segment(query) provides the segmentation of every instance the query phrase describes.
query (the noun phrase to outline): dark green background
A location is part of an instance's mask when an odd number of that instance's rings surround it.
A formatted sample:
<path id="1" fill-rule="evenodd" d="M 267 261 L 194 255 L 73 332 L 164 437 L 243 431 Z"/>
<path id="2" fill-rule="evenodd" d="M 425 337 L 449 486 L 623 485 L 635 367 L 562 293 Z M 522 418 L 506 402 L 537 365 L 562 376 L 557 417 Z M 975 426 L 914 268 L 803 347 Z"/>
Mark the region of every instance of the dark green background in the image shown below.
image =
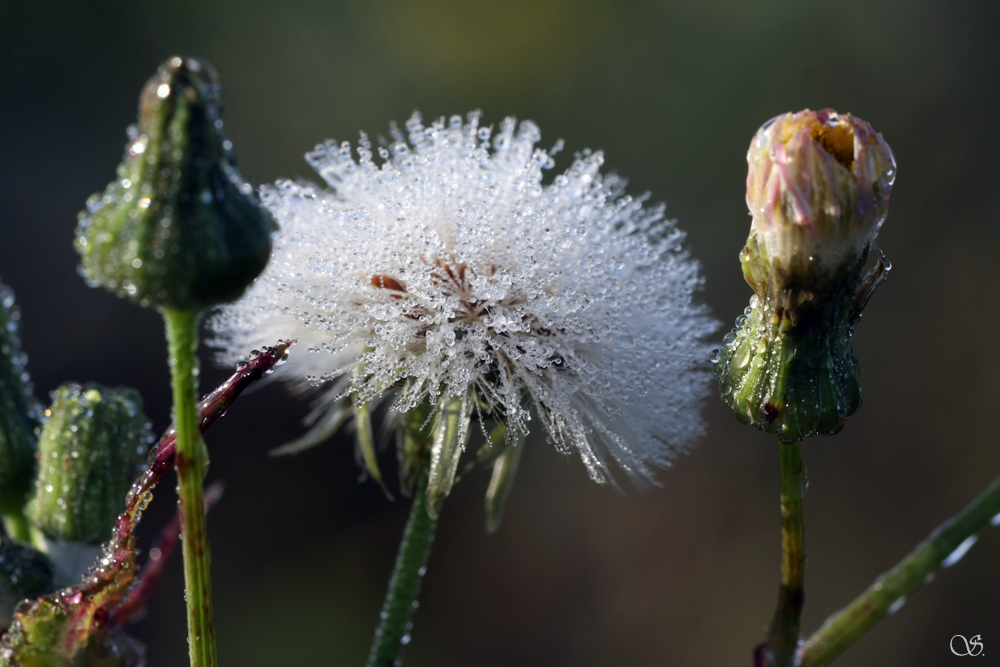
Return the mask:
<path id="1" fill-rule="evenodd" d="M 759 124 L 780 112 L 828 106 L 858 114 L 882 132 L 896 153 L 900 173 L 880 243 L 894 263 L 893 274 L 873 299 L 854 338 L 866 403 L 838 437 L 811 439 L 804 449 L 812 481 L 806 504 L 809 563 L 804 626 L 811 631 L 1000 472 L 997 425 L 1000 131 L 998 96 L 1000 4 L 993 2 L 587 2 L 362 1 L 3 2 L 0 14 L 0 272 L 20 298 L 30 368 L 41 396 L 66 379 L 139 387 L 158 430 L 170 415 L 164 344 L 158 315 L 83 286 L 71 245 L 77 210 L 114 175 L 142 82 L 172 53 L 204 56 L 216 64 L 223 80 L 227 127 L 246 174 L 257 183 L 311 174 L 301 155 L 323 138 L 355 139 L 360 128 L 376 135 L 418 107 L 428 118 L 482 108 L 489 124 L 511 114 L 539 122 L 546 147 L 562 136 L 569 151 L 602 147 L 609 167 L 630 178 L 630 193 L 649 192 L 679 219 L 708 278 L 704 298 L 728 329 L 750 297 L 736 260 L 750 224 L 743 199 L 746 147 Z M 592 485 L 576 457 L 564 458 L 540 441 L 531 441 L 500 533 L 483 535 L 483 475 L 462 482 L 446 506 L 406 664 L 410 667 L 746 665 L 774 606 L 778 565 L 777 464 L 773 439 L 742 428 L 715 398 L 707 403 L 708 437 L 647 495 Z M 227 480 L 227 494 L 210 518 L 220 661 L 229 667 L 360 665 L 366 653 L 407 507 L 386 502 L 373 484 L 359 485 L 349 445 L 341 441 L 293 459 L 269 459 L 265 451 L 296 434 L 307 406 L 273 385 L 244 398 L 209 434 L 213 477 Z M 838 665 L 940 665 L 950 661 L 949 638 L 981 634 L 988 659 L 1000 653 L 1000 530 L 988 531 L 969 555 L 856 645 Z M 175 560 L 135 633 L 150 645 L 150 667 L 186 664 L 180 562 Z M 173 481 L 163 483 L 141 529 L 147 541 L 174 509 Z M 206 362 L 203 389 L 224 376 Z"/>

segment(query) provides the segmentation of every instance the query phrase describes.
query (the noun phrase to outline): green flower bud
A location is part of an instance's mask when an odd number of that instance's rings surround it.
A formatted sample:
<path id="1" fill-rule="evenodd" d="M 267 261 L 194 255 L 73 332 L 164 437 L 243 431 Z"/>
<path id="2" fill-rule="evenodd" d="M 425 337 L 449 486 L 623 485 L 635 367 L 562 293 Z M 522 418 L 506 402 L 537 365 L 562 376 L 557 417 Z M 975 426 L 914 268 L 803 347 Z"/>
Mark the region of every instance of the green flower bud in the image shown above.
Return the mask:
<path id="1" fill-rule="evenodd" d="M 28 517 L 49 540 L 96 545 L 110 538 L 116 518 L 124 508 L 126 496 L 141 468 L 146 453 L 154 439 L 138 393 L 131 389 L 110 389 L 94 385 L 82 386 L 71 384 L 57 388 L 52 394 L 53 403 L 46 412 L 47 419 L 39 439 L 39 473 L 34 494 L 27 507 Z"/>
<path id="2" fill-rule="evenodd" d="M 16 605 L 26 599 L 35 598 L 53 591 L 53 565 L 46 555 L 29 546 L 4 538 L 0 543 L 0 623 L 5 627 L 10 625 Z"/>
<path id="3" fill-rule="evenodd" d="M 80 271 L 91 286 L 101 285 L 140 304 L 197 311 L 238 297 L 267 264 L 276 223 L 254 196 L 252 188 L 237 171 L 231 145 L 222 132 L 220 89 L 214 69 L 206 61 L 172 56 L 147 83 L 141 94 L 138 126 L 129 128 L 129 143 L 116 177 L 102 194 L 93 195 L 80 215 L 75 245 L 82 258 Z"/>
<path id="4" fill-rule="evenodd" d="M 14 294 L 10 288 L 0 282 L 0 514 L 19 512 L 26 502 L 34 477 L 35 463 L 36 431 L 39 425 L 40 406 L 35 398 L 26 368 L 27 358 L 20 348 L 19 323 L 20 314 L 14 303 Z"/>
<path id="5" fill-rule="evenodd" d="M 748 241 L 741 254 L 744 276 L 756 294 L 734 329 L 724 339 L 724 347 L 713 354 L 722 397 L 739 419 L 790 443 L 815 434 L 835 435 L 862 403 L 859 370 L 849 340 L 862 309 L 890 268 L 873 242 L 885 218 L 897 167 L 889 145 L 862 119 L 828 110 L 814 112 L 807 110 L 774 118 L 759 129 L 748 151 L 747 203 L 753 220 Z M 864 268 L 873 247 L 880 258 L 867 274 Z"/>

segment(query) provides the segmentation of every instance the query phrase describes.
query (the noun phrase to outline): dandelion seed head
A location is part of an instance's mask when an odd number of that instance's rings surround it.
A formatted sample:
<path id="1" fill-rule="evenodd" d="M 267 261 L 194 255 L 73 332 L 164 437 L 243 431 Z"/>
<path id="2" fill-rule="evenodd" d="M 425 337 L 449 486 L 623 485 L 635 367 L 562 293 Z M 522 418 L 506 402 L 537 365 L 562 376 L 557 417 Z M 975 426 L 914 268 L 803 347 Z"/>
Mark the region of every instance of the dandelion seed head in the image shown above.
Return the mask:
<path id="1" fill-rule="evenodd" d="M 270 265 L 239 302 L 221 308 L 211 321 L 223 362 L 229 364 L 245 356 L 246 350 L 278 338 L 297 338 L 308 352 L 295 354 L 274 376 L 326 386 L 331 401 L 355 393 L 357 401 L 368 402 L 391 393 L 393 408 L 404 412 L 443 393 L 458 396 L 473 388 L 489 411 L 523 433 L 537 417 L 547 437 L 561 452 L 578 451 L 594 480 L 609 481 L 608 456 L 637 481 L 648 480 L 703 433 L 700 405 L 709 388 L 707 335 L 717 326 L 691 296 L 703 284 L 698 265 L 683 248 L 684 234 L 664 214 L 664 207 L 626 194 L 623 178 L 601 172 L 603 153 L 583 151 L 549 185 L 542 181 L 562 143 L 544 151 L 536 124 L 507 118 L 496 128 L 481 125 L 479 112 L 425 124 L 417 113 L 375 146 L 363 132 L 354 150 L 349 143 L 325 142 L 306 156 L 327 186 L 285 180 L 262 189 L 262 200 L 281 224 Z"/>

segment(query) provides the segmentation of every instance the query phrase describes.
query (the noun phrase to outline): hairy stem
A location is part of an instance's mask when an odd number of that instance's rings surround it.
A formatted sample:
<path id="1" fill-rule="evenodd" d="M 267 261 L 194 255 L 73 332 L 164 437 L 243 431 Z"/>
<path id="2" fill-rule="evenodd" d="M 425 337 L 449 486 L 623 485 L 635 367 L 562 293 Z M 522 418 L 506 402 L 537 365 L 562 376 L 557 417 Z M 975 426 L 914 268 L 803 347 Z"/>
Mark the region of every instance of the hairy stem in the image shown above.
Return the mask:
<path id="1" fill-rule="evenodd" d="M 203 483 L 207 468 L 207 454 L 200 432 L 200 416 L 197 402 L 195 369 L 199 313 L 165 308 L 163 312 L 166 325 L 173 393 L 176 440 L 175 468 L 177 472 L 181 519 L 190 662 L 192 667 L 213 667 L 217 664 L 214 630 L 210 572 L 210 553 L 206 530 Z"/>
<path id="2" fill-rule="evenodd" d="M 428 514 L 426 505 L 427 487 L 427 473 L 421 473 L 412 503 L 410 515 L 404 533 L 375 636 L 368 661 L 368 667 L 390 667 L 396 664 L 403 646 L 409 641 L 409 627 L 420 585 L 438 522 Z"/>
<path id="3" fill-rule="evenodd" d="M 957 560 L 971 544 L 975 535 L 1000 513 L 1000 478 L 998 478 L 958 514 L 939 526 L 908 555 L 893 568 L 879 577 L 869 588 L 846 607 L 830 617 L 822 627 L 807 640 L 800 652 L 799 663 L 800 667 L 820 667 L 830 663 L 882 619 L 895 610 L 923 584 L 940 566 L 954 564 L 948 559 Z"/>
<path id="4" fill-rule="evenodd" d="M 766 644 L 770 657 L 769 664 L 773 667 L 792 667 L 795 663 L 795 656 L 800 634 L 800 618 L 804 602 L 805 549 L 802 500 L 805 487 L 805 467 L 802 460 L 800 441 L 790 444 L 779 442 L 780 475 L 781 479 L 782 554 L 779 592 L 777 605 L 768 633 Z"/>

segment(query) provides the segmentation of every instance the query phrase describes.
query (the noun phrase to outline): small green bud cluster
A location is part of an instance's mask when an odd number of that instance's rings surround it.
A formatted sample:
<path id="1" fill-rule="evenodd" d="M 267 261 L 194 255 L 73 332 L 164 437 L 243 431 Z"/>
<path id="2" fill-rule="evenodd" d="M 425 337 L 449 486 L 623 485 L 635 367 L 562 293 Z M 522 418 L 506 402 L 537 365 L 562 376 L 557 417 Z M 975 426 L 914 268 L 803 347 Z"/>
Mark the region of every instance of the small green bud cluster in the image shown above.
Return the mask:
<path id="1" fill-rule="evenodd" d="M 897 170 L 889 144 L 862 119 L 828 110 L 784 114 L 768 122 L 756 134 L 748 152 L 747 202 L 753 220 L 748 241 L 740 256 L 745 278 L 755 292 L 750 305 L 712 357 L 722 397 L 740 420 L 791 443 L 814 434 L 836 434 L 862 403 L 859 370 L 849 340 L 863 307 L 891 267 L 873 243 L 887 214 L 889 197 Z M 874 268 L 865 273 L 865 266 L 873 249 L 879 256 Z"/>
<path id="2" fill-rule="evenodd" d="M 209 63 L 192 58 L 173 57 L 167 60 L 145 86 L 140 97 L 138 126 L 129 127 L 129 141 L 115 180 L 110 183 L 104 193 L 92 196 L 80 216 L 75 245 L 82 259 L 80 271 L 91 286 L 100 286 L 143 305 L 197 311 L 238 297 L 266 265 L 270 255 L 272 234 L 277 227 L 271 215 L 259 205 L 251 186 L 237 171 L 231 143 L 223 134 L 222 107 L 216 73 Z"/>
<path id="3" fill-rule="evenodd" d="M 45 414 L 47 418 L 39 440 L 39 470 L 34 494 L 27 508 L 28 517 L 48 539 L 97 545 L 110 538 L 116 518 L 123 509 L 126 495 L 139 472 L 147 452 L 154 439 L 138 393 L 131 389 L 108 389 L 98 385 L 62 385 L 52 393 L 52 404 Z"/>

